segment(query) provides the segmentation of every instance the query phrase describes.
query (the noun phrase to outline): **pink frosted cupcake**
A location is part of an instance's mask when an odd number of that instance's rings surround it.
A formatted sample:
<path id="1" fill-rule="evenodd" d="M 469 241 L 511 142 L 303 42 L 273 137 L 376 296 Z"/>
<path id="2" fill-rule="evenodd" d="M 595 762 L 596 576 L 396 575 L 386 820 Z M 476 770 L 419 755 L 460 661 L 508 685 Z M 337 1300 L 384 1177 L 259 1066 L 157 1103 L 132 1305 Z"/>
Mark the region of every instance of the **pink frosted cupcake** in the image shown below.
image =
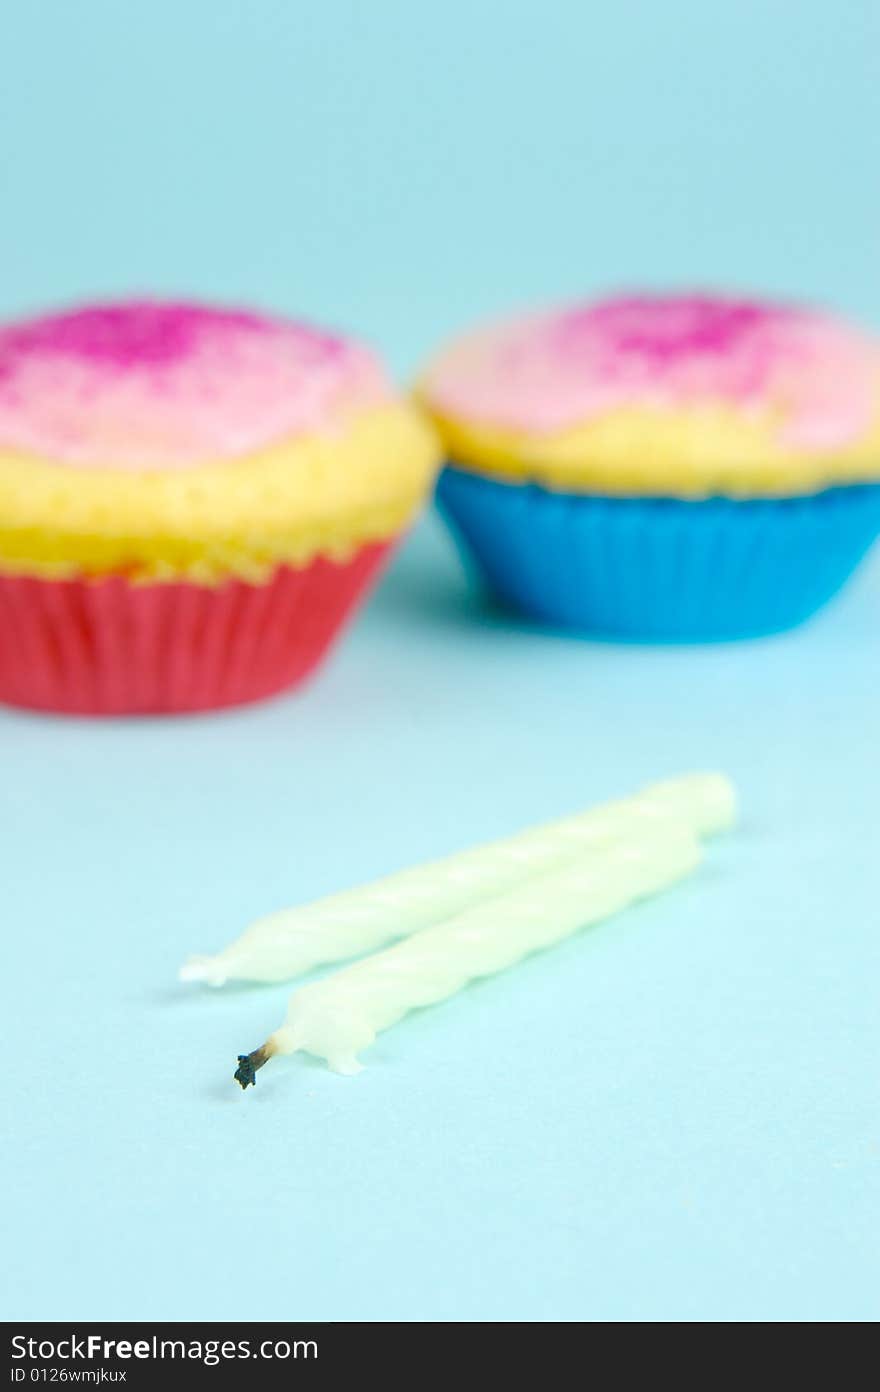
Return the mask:
<path id="1" fill-rule="evenodd" d="M 511 605 L 546 623 L 613 638 L 687 640 L 744 637 L 786 628 L 812 614 L 845 580 L 880 530 L 880 345 L 870 334 L 816 309 L 706 295 L 627 296 L 530 315 L 468 334 L 438 356 L 424 374 L 418 393 L 445 441 L 449 463 L 438 489 L 440 505 L 495 592 Z"/>
<path id="2" fill-rule="evenodd" d="M 47 710 L 93 714 L 192 711 L 256 700 L 297 682 L 316 664 L 430 489 L 436 444 L 415 410 L 394 393 L 378 361 L 362 345 L 310 326 L 259 315 L 176 303 L 133 302 L 82 309 L 0 328 L 0 701 Z"/>

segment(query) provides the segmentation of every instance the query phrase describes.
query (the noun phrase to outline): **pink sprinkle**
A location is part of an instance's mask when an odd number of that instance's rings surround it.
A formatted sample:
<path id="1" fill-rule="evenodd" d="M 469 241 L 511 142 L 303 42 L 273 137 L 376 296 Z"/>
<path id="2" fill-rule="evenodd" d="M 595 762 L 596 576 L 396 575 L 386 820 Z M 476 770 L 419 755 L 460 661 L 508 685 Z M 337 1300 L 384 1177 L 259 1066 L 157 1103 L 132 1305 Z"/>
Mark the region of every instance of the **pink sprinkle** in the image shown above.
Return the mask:
<path id="1" fill-rule="evenodd" d="M 805 449 L 845 444 L 868 429 L 876 409 L 880 353 L 877 343 L 829 316 L 804 308 L 699 294 L 685 295 L 630 295 L 533 316 L 481 330 L 454 344 L 430 369 L 426 381 L 428 395 L 440 411 L 499 426 L 537 432 L 566 429 L 610 411 L 646 405 L 676 409 L 699 404 L 728 403 L 749 411 L 767 411 L 776 423 L 781 443 Z"/>
<path id="2" fill-rule="evenodd" d="M 182 467 L 255 449 L 290 435 L 334 428 L 350 414 L 387 398 L 390 389 L 379 362 L 362 346 L 315 327 L 240 310 L 214 309 L 195 304 L 146 300 L 86 307 L 11 325 L 0 331 L 0 446 L 85 466 L 92 464 L 125 469 Z"/>

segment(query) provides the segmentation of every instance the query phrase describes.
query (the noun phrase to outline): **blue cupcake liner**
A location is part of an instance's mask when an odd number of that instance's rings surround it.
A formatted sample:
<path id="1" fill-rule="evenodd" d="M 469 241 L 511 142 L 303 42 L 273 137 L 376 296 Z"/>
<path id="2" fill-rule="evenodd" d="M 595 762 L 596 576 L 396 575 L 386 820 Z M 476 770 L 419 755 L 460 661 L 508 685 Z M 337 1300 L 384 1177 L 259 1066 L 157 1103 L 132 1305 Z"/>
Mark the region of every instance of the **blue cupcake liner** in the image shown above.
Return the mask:
<path id="1" fill-rule="evenodd" d="M 606 638 L 652 642 L 698 642 L 754 637 L 786 630 L 806 620 L 839 590 L 880 533 L 880 484 L 844 486 L 797 498 L 736 500 L 721 498 L 693 501 L 670 498 L 619 498 L 554 492 L 535 485 L 504 483 L 449 465 L 440 476 L 436 500 L 453 531 L 476 562 L 492 591 L 505 603 L 541 623 Z"/>

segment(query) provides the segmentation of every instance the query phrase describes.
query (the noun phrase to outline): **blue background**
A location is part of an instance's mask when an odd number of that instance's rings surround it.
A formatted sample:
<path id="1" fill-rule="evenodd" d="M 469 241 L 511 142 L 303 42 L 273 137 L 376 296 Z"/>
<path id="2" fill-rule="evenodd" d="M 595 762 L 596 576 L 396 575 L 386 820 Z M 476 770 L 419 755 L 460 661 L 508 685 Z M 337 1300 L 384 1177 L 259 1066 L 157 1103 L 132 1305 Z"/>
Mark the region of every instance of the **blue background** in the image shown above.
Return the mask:
<path id="1" fill-rule="evenodd" d="M 540 635 L 490 612 L 469 589 L 440 524 L 427 518 L 323 673 L 303 692 L 245 712 L 166 722 L 89 723 L 0 714 L 5 1061 L 4 1314 L 7 1318 L 580 1319 L 594 1321 L 868 1321 L 880 1314 L 880 1123 L 877 1082 L 880 567 L 870 560 L 841 599 L 803 631 L 773 641 L 702 649 L 619 648 Z M 0 257 L 4 313 L 130 289 L 192 293 L 271 306 L 352 327 L 381 344 L 402 376 L 444 335 L 483 313 L 620 285 L 722 284 L 821 299 L 880 327 L 880 13 L 873 3 L 782 0 L 550 3 L 155 0 L 148 6 L 61 0 L 7 13 L 3 43 Z M 285 987 L 199 994 L 175 983 L 185 953 L 219 948 L 254 915 L 558 814 L 694 765 L 726 768 L 741 786 L 744 824 L 688 886 L 408 1021 L 379 1039 L 360 1078 L 342 1079 L 303 1059 L 277 1061 L 245 1098 L 230 1081 L 236 1051 L 255 1046 L 284 1014 Z"/>

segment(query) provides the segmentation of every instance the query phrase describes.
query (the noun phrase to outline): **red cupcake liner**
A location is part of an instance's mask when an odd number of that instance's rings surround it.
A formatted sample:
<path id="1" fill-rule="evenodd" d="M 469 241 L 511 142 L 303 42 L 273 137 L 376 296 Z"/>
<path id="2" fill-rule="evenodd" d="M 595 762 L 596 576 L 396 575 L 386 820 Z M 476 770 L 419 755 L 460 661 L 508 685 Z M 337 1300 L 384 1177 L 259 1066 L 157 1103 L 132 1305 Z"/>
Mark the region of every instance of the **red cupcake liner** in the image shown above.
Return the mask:
<path id="1" fill-rule="evenodd" d="M 319 556 L 302 570 L 280 566 L 265 583 L 254 584 L 232 579 L 215 588 L 188 582 L 133 584 L 121 576 L 89 580 L 56 580 L 0 575 L 0 702 L 31 709 L 81 715 L 163 714 L 202 711 L 257 701 L 299 683 L 320 661 L 345 620 L 374 579 L 393 542 L 366 545 L 344 564 Z"/>

